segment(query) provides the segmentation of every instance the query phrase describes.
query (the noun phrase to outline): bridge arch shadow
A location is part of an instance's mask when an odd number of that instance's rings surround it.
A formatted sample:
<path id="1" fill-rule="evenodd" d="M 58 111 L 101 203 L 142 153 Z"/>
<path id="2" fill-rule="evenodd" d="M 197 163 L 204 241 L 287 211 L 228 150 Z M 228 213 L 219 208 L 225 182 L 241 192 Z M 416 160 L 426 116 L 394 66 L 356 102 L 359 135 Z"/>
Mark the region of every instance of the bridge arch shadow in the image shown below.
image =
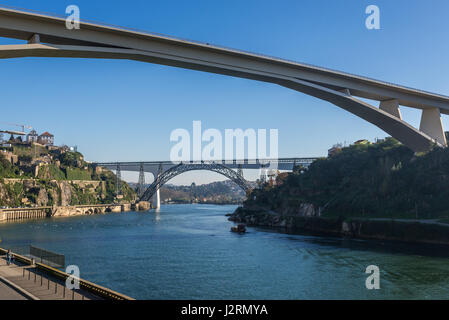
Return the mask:
<path id="1" fill-rule="evenodd" d="M 141 201 L 150 201 L 157 190 L 161 188 L 162 186 L 173 178 L 183 173 L 190 171 L 199 170 L 203 170 L 215 172 L 220 174 L 228 178 L 235 183 L 246 192 L 250 189 L 249 183 L 244 179 L 244 177 L 232 169 L 225 166 L 221 164 L 215 163 L 181 163 L 165 171 L 158 175 L 154 181 L 145 191 L 140 198 Z"/>

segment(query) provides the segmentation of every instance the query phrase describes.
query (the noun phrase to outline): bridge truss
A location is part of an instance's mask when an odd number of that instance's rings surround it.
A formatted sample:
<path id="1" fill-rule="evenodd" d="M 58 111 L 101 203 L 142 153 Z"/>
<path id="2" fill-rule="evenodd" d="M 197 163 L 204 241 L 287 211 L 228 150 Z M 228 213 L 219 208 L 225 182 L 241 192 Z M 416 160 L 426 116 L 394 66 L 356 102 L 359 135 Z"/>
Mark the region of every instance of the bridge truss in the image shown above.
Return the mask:
<path id="1" fill-rule="evenodd" d="M 173 167 L 158 175 L 154 182 L 150 185 L 140 198 L 141 201 L 150 201 L 153 196 L 157 190 L 161 188 L 164 184 L 176 176 L 183 173 L 188 171 L 199 170 L 206 170 L 215 172 L 221 174 L 225 176 L 237 184 L 241 188 L 246 192 L 250 187 L 248 183 L 244 178 L 243 175 L 223 165 L 216 163 L 181 163 Z"/>

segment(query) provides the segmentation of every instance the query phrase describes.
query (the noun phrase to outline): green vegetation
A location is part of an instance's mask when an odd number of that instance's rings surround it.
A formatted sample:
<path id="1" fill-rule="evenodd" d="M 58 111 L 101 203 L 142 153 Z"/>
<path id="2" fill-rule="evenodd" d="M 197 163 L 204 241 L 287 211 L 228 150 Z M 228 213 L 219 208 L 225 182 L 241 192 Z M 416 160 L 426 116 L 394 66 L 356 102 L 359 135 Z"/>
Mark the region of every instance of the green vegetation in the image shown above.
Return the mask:
<path id="1" fill-rule="evenodd" d="M 184 203 L 203 203 L 226 204 L 235 204 L 242 203 L 245 197 L 245 192 L 238 187 L 234 182 L 227 180 L 228 181 L 214 182 L 208 184 L 198 185 L 193 183 L 189 186 L 164 185 L 161 189 L 161 201 L 165 202 Z"/>
<path id="2" fill-rule="evenodd" d="M 66 152 L 62 154 L 58 157 L 62 165 L 69 167 L 76 167 L 83 163 L 83 157 L 81 153 L 77 152 Z"/>
<path id="3" fill-rule="evenodd" d="M 64 172 L 54 164 L 48 164 L 50 165 L 46 165 L 39 168 L 38 176 L 36 176 L 40 179 L 64 180 L 65 180 L 66 176 Z"/>
<path id="4" fill-rule="evenodd" d="M 46 155 L 50 152 L 43 146 L 39 145 L 34 145 L 31 147 L 29 147 L 25 145 L 14 145 L 13 148 L 13 153 L 19 156 L 34 157 L 39 157 L 45 155 Z"/>
<path id="5" fill-rule="evenodd" d="M 69 180 L 91 180 L 92 176 L 92 170 L 86 170 L 78 168 L 68 167 L 66 167 L 65 170 L 66 174 L 66 178 Z"/>
<path id="6" fill-rule="evenodd" d="M 126 182 L 121 183 L 122 197 L 116 198 L 116 177 L 111 171 L 105 170 L 100 173 L 96 173 L 92 165 L 84 161 L 82 153 L 72 152 L 65 148 L 47 148 L 38 145 L 28 146 L 19 144 L 6 150 L 12 152 L 18 161 L 14 165 L 0 152 L 0 206 L 8 206 L 51 205 L 67 205 L 90 204 L 121 202 L 132 202 L 136 196 L 134 190 L 130 188 Z M 84 183 L 90 181 L 102 181 L 99 183 Z M 21 179 L 16 181 L 7 179 Z"/>
<path id="7" fill-rule="evenodd" d="M 262 189 L 255 189 L 244 203 L 245 207 L 258 207 L 279 212 L 288 212 L 302 204 L 313 204 L 315 208 L 320 208 L 323 217 L 346 217 L 379 218 L 383 217 L 394 218 L 413 218 L 418 219 L 439 218 L 444 219 L 449 217 L 449 190 L 447 186 L 449 182 L 449 149 L 435 147 L 429 152 L 417 155 L 394 139 L 389 138 L 375 144 L 355 145 L 343 148 L 341 152 L 329 158 L 317 160 L 306 170 L 298 170 L 288 175 L 276 186 L 265 185 Z"/>
<path id="8" fill-rule="evenodd" d="M 99 203 L 97 196 L 94 193 L 88 192 L 77 185 L 72 185 L 72 190 L 71 205 L 90 204 L 95 204 Z"/>
<path id="9" fill-rule="evenodd" d="M 98 176 L 101 181 L 104 181 L 105 188 L 105 192 L 103 193 L 104 197 L 104 203 L 109 203 L 114 202 L 115 195 L 116 191 L 116 176 L 110 171 L 104 171 Z M 123 197 L 122 200 L 126 202 L 132 201 L 135 197 L 135 191 L 126 183 L 122 181 L 121 186 L 121 192 Z"/>
<path id="10" fill-rule="evenodd" d="M 5 178 L 15 178 L 19 176 L 20 169 L 14 166 L 0 153 L 0 177 Z"/>

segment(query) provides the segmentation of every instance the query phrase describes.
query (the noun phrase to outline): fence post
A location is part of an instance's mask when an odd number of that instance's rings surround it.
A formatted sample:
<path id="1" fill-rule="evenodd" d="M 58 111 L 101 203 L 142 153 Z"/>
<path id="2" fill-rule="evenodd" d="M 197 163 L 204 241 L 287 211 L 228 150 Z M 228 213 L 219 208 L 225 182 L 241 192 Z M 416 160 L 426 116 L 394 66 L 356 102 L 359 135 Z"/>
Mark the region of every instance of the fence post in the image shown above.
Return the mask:
<path id="1" fill-rule="evenodd" d="M 74 290 L 72 288 L 72 300 L 74 300 Z"/>
<path id="2" fill-rule="evenodd" d="M 66 286 L 64 286 L 63 289 L 63 298 L 65 298 L 66 288 Z"/>
<path id="3" fill-rule="evenodd" d="M 55 281 L 55 294 L 57 294 L 57 283 Z"/>
<path id="4" fill-rule="evenodd" d="M 43 283 L 43 278 L 41 273 L 41 284 L 40 284 L 42 287 Z"/>
<path id="5" fill-rule="evenodd" d="M 50 287 L 50 281 L 48 277 L 47 281 L 48 279 L 48 288 L 47 288 L 49 291 Z"/>

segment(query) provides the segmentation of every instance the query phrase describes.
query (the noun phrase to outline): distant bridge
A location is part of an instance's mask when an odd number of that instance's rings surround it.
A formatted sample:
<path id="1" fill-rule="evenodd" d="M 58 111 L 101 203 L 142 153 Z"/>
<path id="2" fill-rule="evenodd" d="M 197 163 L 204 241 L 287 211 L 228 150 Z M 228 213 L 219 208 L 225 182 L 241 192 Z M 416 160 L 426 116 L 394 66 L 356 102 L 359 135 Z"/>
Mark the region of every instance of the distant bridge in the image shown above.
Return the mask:
<path id="1" fill-rule="evenodd" d="M 356 75 L 273 57 L 187 40 L 183 40 L 168 36 L 90 22 L 81 22 L 79 31 L 66 29 L 66 16 L 57 17 L 37 12 L 13 9 L 2 5 L 0 9 L 0 37 L 26 40 L 26 44 L 0 45 L 0 59 L 28 57 L 56 57 L 79 58 L 125 59 L 171 66 L 261 81 L 276 84 L 329 102 L 375 125 L 416 152 L 429 150 L 432 145 L 447 146 L 440 113 L 449 114 L 449 96 L 424 91 Z M 419 129 L 413 127 L 402 119 L 400 106 L 421 109 L 422 113 Z M 377 101 L 380 105 L 374 106 L 358 98 Z"/>
<path id="2" fill-rule="evenodd" d="M 117 188 L 120 188 L 121 176 L 121 171 L 130 171 L 139 172 L 139 179 L 137 192 L 141 200 L 149 201 L 153 198 L 153 204 L 156 208 L 160 208 L 160 197 L 159 190 L 163 185 L 176 176 L 188 171 L 199 170 L 205 170 L 215 172 L 223 175 L 234 182 L 245 191 L 249 190 L 249 185 L 243 175 L 243 169 L 257 169 L 261 171 L 261 180 L 265 180 L 267 176 L 271 174 L 270 170 L 275 170 L 291 171 L 296 166 L 300 166 L 308 167 L 316 158 L 291 158 L 269 159 L 261 159 L 249 160 L 251 159 L 237 160 L 197 161 L 178 162 L 164 161 L 136 162 L 103 162 L 93 163 L 94 165 L 99 166 L 116 171 L 117 179 Z M 145 171 L 153 174 L 154 180 L 148 188 L 144 191 L 145 177 Z"/>

